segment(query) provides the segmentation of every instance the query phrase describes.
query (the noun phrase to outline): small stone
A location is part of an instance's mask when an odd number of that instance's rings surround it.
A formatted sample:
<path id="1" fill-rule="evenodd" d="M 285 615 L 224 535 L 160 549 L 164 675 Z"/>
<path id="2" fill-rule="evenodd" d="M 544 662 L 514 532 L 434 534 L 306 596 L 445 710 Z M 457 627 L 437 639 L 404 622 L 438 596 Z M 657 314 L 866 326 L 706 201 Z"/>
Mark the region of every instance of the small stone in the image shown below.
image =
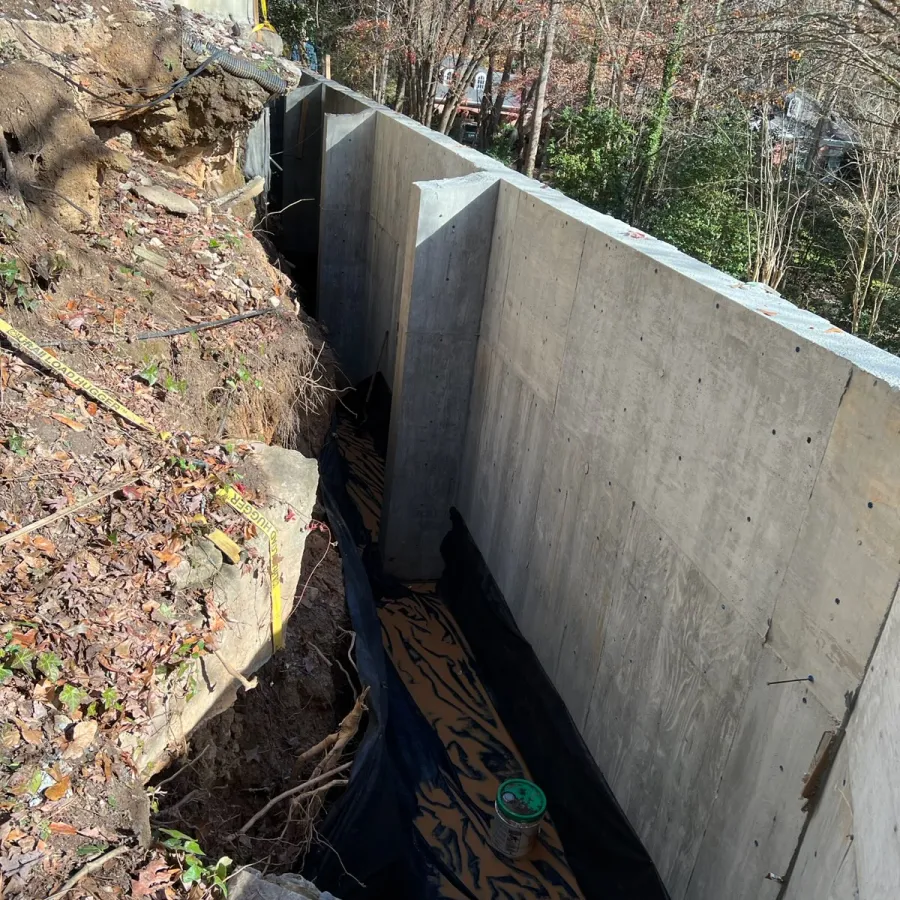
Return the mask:
<path id="1" fill-rule="evenodd" d="M 281 299 L 276 295 L 272 295 L 269 299 L 270 305 L 274 308 L 278 308 L 281 303 Z"/>
<path id="2" fill-rule="evenodd" d="M 127 12 L 127 20 L 133 24 L 141 26 L 143 25 L 147 25 L 154 21 L 154 16 L 152 12 L 141 10 Z"/>
<path id="3" fill-rule="evenodd" d="M 134 193 L 156 206 L 160 206 L 175 214 L 186 216 L 199 214 L 199 209 L 192 201 L 164 188 L 152 184 L 146 185 L 141 184 L 134 187 Z"/>
<path id="4" fill-rule="evenodd" d="M 167 262 L 166 258 L 156 253 L 141 245 L 136 245 L 133 250 L 135 257 L 143 260 L 159 268 L 165 269 Z"/>
<path id="5" fill-rule="evenodd" d="M 116 150 L 109 149 L 100 157 L 99 162 L 101 167 L 126 174 L 130 171 L 132 164 L 130 159 L 123 153 Z"/>
<path id="6" fill-rule="evenodd" d="M 253 300 L 258 302 L 263 299 L 263 293 L 258 287 L 250 286 L 250 295 Z"/>
<path id="7" fill-rule="evenodd" d="M 217 264 L 219 260 L 218 256 L 210 251 L 206 250 L 200 250 L 195 253 L 195 255 L 200 262 L 211 266 Z"/>
<path id="8" fill-rule="evenodd" d="M 165 246 L 161 240 L 157 237 L 152 237 L 149 242 L 149 246 L 159 248 L 164 250 Z"/>

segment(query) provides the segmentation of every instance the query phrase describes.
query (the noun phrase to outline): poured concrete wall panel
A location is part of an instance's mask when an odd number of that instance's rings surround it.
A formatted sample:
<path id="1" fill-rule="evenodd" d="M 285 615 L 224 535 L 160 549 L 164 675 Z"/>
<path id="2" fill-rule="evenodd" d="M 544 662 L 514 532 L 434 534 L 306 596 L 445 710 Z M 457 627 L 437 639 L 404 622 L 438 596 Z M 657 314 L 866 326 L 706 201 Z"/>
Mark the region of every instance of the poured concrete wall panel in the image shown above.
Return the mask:
<path id="1" fill-rule="evenodd" d="M 408 580 L 438 579 L 443 568 L 439 545 L 448 528 L 448 509 L 455 503 L 469 403 L 498 188 L 495 175 L 477 174 L 460 178 L 414 184 L 411 191 L 404 256 L 392 408 L 386 468 L 386 488 L 380 542 L 386 571 Z"/>
<path id="2" fill-rule="evenodd" d="M 369 260 L 370 212 L 375 140 L 375 114 L 372 110 L 356 113 L 340 114 L 324 113 L 319 245 L 318 312 L 347 375 L 355 382 L 368 374 L 361 364 L 367 337 L 364 311 L 368 295 L 370 268 Z"/>
<path id="3" fill-rule="evenodd" d="M 783 887 L 765 875 L 790 876 L 783 900 L 889 900 L 900 883 L 900 756 L 900 611 L 888 616 L 900 576 L 900 363 L 759 286 L 741 284 L 634 229 L 573 202 L 389 111 L 373 106 L 375 135 L 368 206 L 348 232 L 367 232 L 351 265 L 367 281 L 348 303 L 356 372 L 382 371 L 394 386 L 387 526 L 413 572 L 416 553 L 428 557 L 445 505 L 456 503 L 506 599 L 676 900 L 776 898 Z M 453 267 L 457 243 L 425 249 L 419 237 L 442 230 L 431 220 L 445 187 L 479 170 L 499 177 L 494 219 L 475 269 L 487 271 L 481 298 Z M 800 795 L 823 734 L 839 730 L 848 718 L 847 735 L 808 819 Z M 328 85 L 326 111 L 366 101 Z M 433 272 L 445 263 L 453 287 L 442 301 Z M 408 527 L 418 519 L 430 533 L 419 543 Z M 335 239 L 329 237 L 328 266 L 341 257 Z M 847 699 L 863 683 L 857 708 L 848 714 Z M 477 330 L 471 322 L 480 298 L 483 306 Z M 440 385 L 432 403 L 424 385 Z"/>

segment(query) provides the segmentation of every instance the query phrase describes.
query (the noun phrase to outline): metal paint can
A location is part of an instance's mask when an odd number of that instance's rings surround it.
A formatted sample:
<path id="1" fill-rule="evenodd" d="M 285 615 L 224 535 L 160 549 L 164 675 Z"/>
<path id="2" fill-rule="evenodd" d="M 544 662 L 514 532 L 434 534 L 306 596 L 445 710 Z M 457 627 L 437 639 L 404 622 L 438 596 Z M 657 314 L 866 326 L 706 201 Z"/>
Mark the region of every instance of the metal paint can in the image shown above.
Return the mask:
<path id="1" fill-rule="evenodd" d="M 495 812 L 491 826 L 490 841 L 495 850 L 509 859 L 519 859 L 528 855 L 533 846 L 546 811 L 546 798 L 541 788 L 529 780 L 518 778 L 504 781 L 498 789 L 495 801 Z"/>

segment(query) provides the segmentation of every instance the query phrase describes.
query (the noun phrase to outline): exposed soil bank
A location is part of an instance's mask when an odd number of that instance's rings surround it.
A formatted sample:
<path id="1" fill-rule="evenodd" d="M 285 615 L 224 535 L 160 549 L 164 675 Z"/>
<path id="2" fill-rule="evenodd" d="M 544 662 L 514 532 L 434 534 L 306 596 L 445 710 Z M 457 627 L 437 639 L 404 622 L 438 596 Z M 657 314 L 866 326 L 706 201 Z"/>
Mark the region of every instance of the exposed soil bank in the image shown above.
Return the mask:
<path id="1" fill-rule="evenodd" d="M 190 753 L 183 759 L 184 770 L 155 794 L 160 810 L 151 817 L 155 824 L 178 828 L 196 836 L 212 856 L 229 855 L 239 864 L 254 864 L 258 869 L 282 871 L 298 868 L 298 849 L 310 836 L 306 822 L 288 822 L 289 802 L 278 805 L 244 836 L 235 834 L 271 798 L 303 781 L 319 759 L 298 763 L 301 754 L 335 731 L 357 688 L 345 602 L 340 558 L 327 533 L 316 530 L 309 536 L 304 554 L 295 612 L 287 629 L 287 648 L 272 658 L 257 674 L 258 687 L 242 693 L 233 707 L 195 730 L 190 737 Z"/>

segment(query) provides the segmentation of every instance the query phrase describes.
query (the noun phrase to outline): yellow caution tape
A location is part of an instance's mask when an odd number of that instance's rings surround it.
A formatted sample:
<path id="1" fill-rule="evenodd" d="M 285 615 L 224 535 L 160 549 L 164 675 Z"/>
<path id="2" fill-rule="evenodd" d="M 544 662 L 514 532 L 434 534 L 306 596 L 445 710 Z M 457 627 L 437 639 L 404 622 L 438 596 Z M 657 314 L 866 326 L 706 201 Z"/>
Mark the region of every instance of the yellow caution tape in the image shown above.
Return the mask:
<path id="1" fill-rule="evenodd" d="M 241 550 L 239 545 L 226 534 L 218 529 L 214 529 L 207 534 L 207 538 L 235 565 L 239 564 L 241 560 Z"/>
<path id="2" fill-rule="evenodd" d="M 151 424 L 127 408 L 108 392 L 99 387 L 53 356 L 0 317 L 0 333 L 4 334 L 11 344 L 25 354 L 37 360 L 89 396 L 133 424 L 152 433 L 157 433 Z M 230 486 L 225 486 L 217 491 L 217 496 L 221 497 L 262 531 L 268 539 L 273 641 L 275 651 L 283 649 L 284 645 L 280 575 L 277 556 L 277 533 L 274 527 L 257 509 Z M 165 441 L 170 436 L 168 432 L 160 432 L 160 437 Z M 217 546 L 229 555 L 228 551 L 216 541 Z M 222 532 L 218 533 L 230 541 Z"/>
<path id="3" fill-rule="evenodd" d="M 273 644 L 276 651 L 284 648 L 280 575 L 278 560 L 277 532 L 273 525 L 232 487 L 227 485 L 217 490 L 216 496 L 226 501 L 265 534 L 268 540 L 270 577 L 271 585 L 272 617 Z"/>
<path id="4" fill-rule="evenodd" d="M 255 26 L 251 31 L 251 34 L 264 29 L 269 30 L 277 34 L 276 30 L 268 20 L 267 0 L 260 0 L 261 13 L 262 17 L 262 21 Z"/>
<path id="5" fill-rule="evenodd" d="M 110 394 L 79 374 L 31 340 L 0 317 L 0 330 L 16 348 L 44 365 L 67 380 L 93 399 L 102 404 L 133 424 L 145 430 L 155 433 L 155 429 L 144 419 L 131 411 Z"/>

